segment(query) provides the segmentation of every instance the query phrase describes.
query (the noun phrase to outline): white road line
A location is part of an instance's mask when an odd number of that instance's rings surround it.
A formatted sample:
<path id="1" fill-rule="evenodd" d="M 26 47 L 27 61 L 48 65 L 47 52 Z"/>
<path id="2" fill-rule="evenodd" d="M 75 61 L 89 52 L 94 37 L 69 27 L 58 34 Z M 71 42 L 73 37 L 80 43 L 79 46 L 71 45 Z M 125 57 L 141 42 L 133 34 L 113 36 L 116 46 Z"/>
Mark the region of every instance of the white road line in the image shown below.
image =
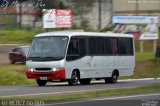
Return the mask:
<path id="1" fill-rule="evenodd" d="M 0 92 L 5 91 L 9 91 L 18 90 L 16 89 L 0 89 Z"/>
<path id="2" fill-rule="evenodd" d="M 153 96 L 160 95 L 160 94 L 146 94 L 144 95 L 140 95 L 126 96 L 117 97 L 107 98 L 98 99 L 86 100 L 78 101 L 70 102 L 56 103 L 49 104 L 45 104 L 45 106 L 49 106 L 60 105 L 66 104 L 77 103 L 87 102 L 96 101 L 109 100 L 114 100 L 127 98 L 138 97 L 151 96 Z"/>
<path id="3" fill-rule="evenodd" d="M 15 95 L 1 96 L 0 97 L 1 98 L 13 97 L 17 97 L 30 96 L 34 96 L 47 95 L 59 94 L 70 93 L 79 93 L 83 92 L 94 91 L 107 90 L 116 89 L 120 89 L 118 88 L 110 88 L 106 89 L 98 89 L 86 90 L 72 91 L 66 91 L 56 92 L 42 93 L 29 94 Z M 138 86 L 133 86 L 131 87 L 119 87 L 122 88 L 134 88 Z"/>
<path id="4" fill-rule="evenodd" d="M 117 81 L 141 81 L 154 80 L 159 80 L 160 78 L 145 78 L 141 79 L 131 79 L 119 80 Z"/>
<path id="5" fill-rule="evenodd" d="M 94 100 L 110 100 L 123 99 L 128 98 L 139 97 L 152 96 L 160 95 L 160 93 L 156 94 L 149 94 L 139 95 L 127 96 L 114 97 L 108 98 L 96 99 Z"/>
<path id="6" fill-rule="evenodd" d="M 139 81 L 145 81 L 156 80 L 160 80 L 160 78 L 144 78 L 140 79 L 130 79 L 118 80 L 118 82 L 126 82 Z M 52 85 L 55 84 L 53 85 L 57 84 L 55 85 L 64 84 L 69 84 L 66 82 L 61 82 L 59 83 L 51 83 L 48 85 Z M 99 80 L 101 81 L 93 81 L 90 83 L 100 83 L 105 81 L 103 80 Z"/>

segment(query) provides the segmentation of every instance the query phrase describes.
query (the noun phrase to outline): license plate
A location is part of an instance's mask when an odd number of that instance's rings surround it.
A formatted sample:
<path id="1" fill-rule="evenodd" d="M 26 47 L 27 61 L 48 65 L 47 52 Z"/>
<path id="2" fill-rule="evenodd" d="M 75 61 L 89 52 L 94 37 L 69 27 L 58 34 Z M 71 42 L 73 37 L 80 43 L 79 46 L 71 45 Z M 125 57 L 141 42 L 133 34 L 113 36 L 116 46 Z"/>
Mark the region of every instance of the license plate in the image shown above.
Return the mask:
<path id="1" fill-rule="evenodd" d="M 40 80 L 47 80 L 47 77 L 40 77 Z"/>

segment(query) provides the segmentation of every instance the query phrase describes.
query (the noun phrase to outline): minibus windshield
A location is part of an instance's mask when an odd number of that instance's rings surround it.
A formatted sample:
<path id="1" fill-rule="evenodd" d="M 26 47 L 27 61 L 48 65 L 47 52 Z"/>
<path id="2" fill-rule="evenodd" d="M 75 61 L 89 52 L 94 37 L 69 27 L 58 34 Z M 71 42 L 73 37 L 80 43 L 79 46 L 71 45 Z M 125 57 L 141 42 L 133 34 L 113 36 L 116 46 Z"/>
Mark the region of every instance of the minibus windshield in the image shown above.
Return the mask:
<path id="1" fill-rule="evenodd" d="M 65 56 L 67 46 L 68 42 L 68 37 L 64 36 L 47 36 L 43 37 L 37 37 L 34 39 L 31 47 L 29 53 L 27 60 L 38 61 L 54 61 L 63 59 Z"/>

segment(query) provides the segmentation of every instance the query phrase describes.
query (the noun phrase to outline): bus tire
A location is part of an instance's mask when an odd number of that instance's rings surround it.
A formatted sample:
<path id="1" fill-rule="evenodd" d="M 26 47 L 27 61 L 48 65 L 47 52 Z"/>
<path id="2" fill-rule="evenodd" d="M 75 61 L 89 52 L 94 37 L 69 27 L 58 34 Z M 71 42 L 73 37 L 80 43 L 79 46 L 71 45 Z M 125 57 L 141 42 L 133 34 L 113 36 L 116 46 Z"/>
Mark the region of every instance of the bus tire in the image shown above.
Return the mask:
<path id="1" fill-rule="evenodd" d="M 91 80 L 92 79 L 80 79 L 79 82 L 80 80 L 80 84 L 85 85 L 90 84 Z"/>
<path id="2" fill-rule="evenodd" d="M 40 86 L 45 86 L 47 82 L 46 80 L 36 80 L 37 84 Z"/>
<path id="3" fill-rule="evenodd" d="M 15 64 L 15 61 L 10 61 L 11 64 Z"/>
<path id="4" fill-rule="evenodd" d="M 109 78 L 105 78 L 105 83 L 117 83 L 118 78 L 119 74 L 118 76 L 118 71 L 113 71 L 112 76 Z"/>
<path id="5" fill-rule="evenodd" d="M 72 73 L 71 77 L 72 78 L 67 80 L 69 85 L 77 85 L 79 80 L 79 76 L 77 71 L 75 69 Z"/>

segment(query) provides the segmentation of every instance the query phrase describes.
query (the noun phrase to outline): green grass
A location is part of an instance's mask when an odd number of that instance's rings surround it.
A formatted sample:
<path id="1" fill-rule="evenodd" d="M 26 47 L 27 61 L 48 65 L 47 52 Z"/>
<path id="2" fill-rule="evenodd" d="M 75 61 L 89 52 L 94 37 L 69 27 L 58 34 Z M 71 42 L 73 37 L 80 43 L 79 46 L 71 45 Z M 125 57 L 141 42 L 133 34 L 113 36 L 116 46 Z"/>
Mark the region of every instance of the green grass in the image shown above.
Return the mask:
<path id="1" fill-rule="evenodd" d="M 6 30 L 0 31 L 0 43 L 3 44 L 9 44 L 7 43 L 12 44 L 30 44 L 31 43 L 34 36 L 39 33 L 43 31 L 39 30 L 33 29 L 35 30 Z"/>
<path id="2" fill-rule="evenodd" d="M 149 61 L 155 59 L 155 54 L 151 52 L 147 52 L 143 53 L 136 53 L 136 62 L 141 61 Z"/>
<path id="3" fill-rule="evenodd" d="M 153 40 L 145 40 L 143 41 L 144 45 L 143 43 L 144 53 L 149 52 L 153 52 Z M 140 42 L 142 41 L 138 40 L 135 40 L 135 50 L 136 52 L 140 52 Z M 157 46 L 159 46 L 160 48 L 160 39 L 158 39 L 157 42 Z"/>
<path id="4" fill-rule="evenodd" d="M 0 86 L 4 86 L 5 84 L 5 86 L 20 85 L 25 85 L 34 84 L 34 81 L 32 80 L 28 80 L 25 75 L 25 69 L 24 65 L 19 65 L 15 64 L 17 65 L 1 65 L 0 68 L 0 76 L 1 80 L 0 82 Z"/>

